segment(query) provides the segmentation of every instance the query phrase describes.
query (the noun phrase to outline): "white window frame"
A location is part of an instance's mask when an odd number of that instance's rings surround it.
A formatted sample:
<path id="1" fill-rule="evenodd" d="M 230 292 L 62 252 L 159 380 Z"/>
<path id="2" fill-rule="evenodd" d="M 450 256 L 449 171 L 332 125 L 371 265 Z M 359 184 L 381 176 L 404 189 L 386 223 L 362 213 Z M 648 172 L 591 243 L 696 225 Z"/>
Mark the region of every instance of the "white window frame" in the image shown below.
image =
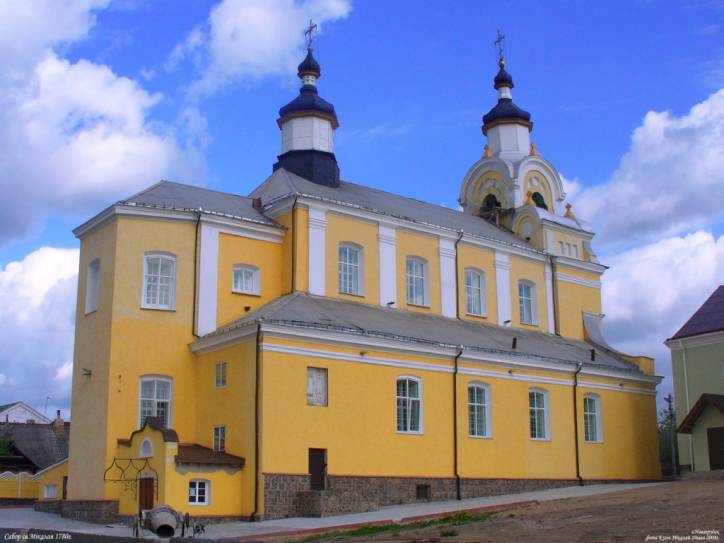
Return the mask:
<path id="1" fill-rule="evenodd" d="M 486 299 L 486 279 L 485 274 L 482 270 L 475 268 L 466 268 L 464 272 L 465 298 L 466 314 L 470 315 L 483 317 L 487 316 Z M 475 312 L 473 307 L 471 305 L 471 301 L 474 301 L 473 296 L 475 290 L 478 290 L 478 295 L 480 308 L 480 312 Z M 478 288 L 468 281 L 468 277 L 475 277 L 476 275 L 479 279 L 480 284 Z"/>
<path id="2" fill-rule="evenodd" d="M 87 265 L 86 280 L 85 315 L 86 315 L 97 311 L 99 302 L 100 276 L 100 266 L 101 262 L 99 258 L 95 258 Z"/>
<path id="3" fill-rule="evenodd" d="M 341 242 L 338 248 L 338 292 L 346 295 L 357 296 L 364 296 L 364 248 L 356 243 L 348 242 Z M 353 292 L 345 290 L 343 290 L 343 267 L 356 267 L 357 275 L 356 285 L 353 285 Z M 355 251 L 357 255 L 357 263 L 355 264 L 342 260 L 342 249 Z"/>
<path id="4" fill-rule="evenodd" d="M 551 439 L 550 418 L 550 397 L 548 392 L 546 389 L 538 388 L 530 388 L 528 391 L 528 405 L 529 427 L 528 434 L 531 440 L 538 441 L 548 441 Z M 545 427 L 544 430 L 544 435 L 541 437 L 532 435 L 532 427 L 530 419 L 531 411 L 534 409 L 539 410 L 539 407 L 530 407 L 530 395 L 534 393 L 543 395 L 543 418 Z"/>
<path id="5" fill-rule="evenodd" d="M 226 428 L 225 425 L 221 425 L 213 427 L 213 450 L 217 452 L 225 452 L 226 432 L 225 433 Z"/>
<path id="6" fill-rule="evenodd" d="M 167 412 L 167 420 L 164 425 L 168 428 L 172 428 L 173 412 L 173 380 L 169 377 L 153 375 L 146 375 L 139 378 L 138 403 L 138 427 L 141 428 L 144 422 L 142 411 L 143 399 L 150 400 L 157 402 L 162 401 L 167 401 L 168 405 Z M 142 395 L 143 383 L 149 381 L 169 383 L 169 396 L 168 400 L 161 400 L 155 397 L 157 385 L 154 385 L 154 398 L 144 398 Z M 154 407 L 154 414 L 149 416 L 156 416 L 157 408 L 157 404 Z"/>
<path id="7" fill-rule="evenodd" d="M 412 375 L 398 375 L 395 380 L 395 395 L 396 399 L 395 406 L 395 412 L 396 414 L 395 421 L 397 433 L 404 434 L 423 434 L 423 392 L 422 379 Z M 406 401 L 406 408 L 410 414 L 413 400 L 417 402 L 418 416 L 418 429 L 412 429 L 410 423 L 411 417 L 408 416 L 406 428 L 400 429 L 399 404 L 400 399 Z M 407 381 L 412 381 L 417 383 L 418 393 L 418 397 L 416 398 L 409 396 L 399 396 L 397 393 L 398 382 L 402 380 Z"/>
<path id="8" fill-rule="evenodd" d="M 423 307 L 429 307 L 429 268 L 427 260 L 421 257 L 415 256 L 406 256 L 406 268 L 405 272 L 406 280 L 406 300 L 408 305 Z M 421 272 L 419 276 L 416 274 L 414 269 L 410 273 L 410 263 L 414 265 L 419 263 Z M 418 279 L 422 281 L 422 285 L 419 293 L 415 283 Z M 411 298 L 411 286 L 413 291 L 413 294 Z M 422 297 L 418 300 L 417 295 Z"/>
<path id="9" fill-rule="evenodd" d="M 192 506 L 207 506 L 210 504 L 210 500 L 211 484 L 209 480 L 203 479 L 193 479 L 189 481 L 188 492 L 188 504 Z M 203 483 L 205 492 L 204 493 L 204 501 L 198 501 L 198 485 Z M 194 501 L 192 501 L 192 497 L 191 492 L 192 485 L 195 485 L 195 490 Z"/>
<path id="10" fill-rule="evenodd" d="M 586 393 L 583 397 L 584 434 L 584 441 L 587 443 L 603 443 L 602 405 L 600 396 L 596 394 Z M 589 439 L 588 428 L 590 428 L 589 420 L 589 416 L 594 416 L 594 421 L 595 439 Z M 592 401 L 594 408 L 593 412 L 587 409 L 587 400 Z"/>
<path id="11" fill-rule="evenodd" d="M 470 438 L 487 439 L 492 438 L 492 404 L 491 387 L 486 383 L 474 381 L 469 383 L 467 387 L 468 399 L 467 403 L 468 407 L 468 434 Z M 478 407 L 482 406 L 484 410 L 485 433 L 481 434 L 471 432 L 472 429 L 471 418 L 473 406 Z M 479 389 L 483 391 L 484 397 L 484 403 L 470 402 L 470 389 Z"/>
<path id="12" fill-rule="evenodd" d="M 311 406 L 326 407 L 328 406 L 328 390 L 329 382 L 328 384 L 329 373 L 327 368 L 313 367 L 307 367 L 307 405 Z M 310 394 L 310 387 L 311 383 L 310 378 L 315 373 L 324 374 L 324 397 L 323 402 L 314 401 L 313 394 Z"/>
<path id="13" fill-rule="evenodd" d="M 258 267 L 248 264 L 237 263 L 233 266 L 232 273 L 232 291 L 233 293 L 259 296 L 261 292 L 260 275 L 260 271 Z M 252 281 L 251 288 L 245 287 L 243 279 L 243 274 L 247 272 L 251 273 Z M 238 285 L 236 280 L 237 273 L 241 273 L 242 281 Z"/>
<path id="14" fill-rule="evenodd" d="M 519 320 L 521 324 L 536 326 L 538 325 L 537 304 L 537 291 L 536 284 L 532 281 L 521 279 L 518 283 L 519 313 Z M 530 309 L 531 317 L 530 321 L 524 319 L 524 307 L 523 309 L 524 300 L 530 300 Z M 523 297 L 521 290 L 524 285 L 530 288 L 530 297 Z"/>
<path id="15" fill-rule="evenodd" d="M 177 267 L 177 259 L 174 254 L 165 252 L 145 252 L 143 260 L 143 283 L 141 307 L 145 309 L 151 309 L 173 311 L 176 307 L 176 289 Z M 148 269 L 148 264 L 150 259 L 156 259 L 157 257 L 161 261 L 167 261 L 173 263 L 173 272 L 169 282 L 169 304 L 164 304 L 156 303 L 147 301 L 147 294 L 149 276 Z M 159 280 L 160 278 L 160 266 L 161 262 L 159 262 Z M 160 296 L 157 296 L 157 303 Z"/>
<path id="16" fill-rule="evenodd" d="M 57 484 L 45 484 L 43 490 L 43 497 L 46 499 L 57 499 Z"/>
<path id="17" fill-rule="evenodd" d="M 139 458 L 148 458 L 153 457 L 153 447 L 152 442 L 148 437 L 142 440 L 139 446 Z M 147 450 L 143 449 L 147 446 Z"/>
<path id="18" fill-rule="evenodd" d="M 216 363 L 215 368 L 215 388 L 222 388 L 226 386 L 227 382 L 227 362 L 223 361 Z"/>

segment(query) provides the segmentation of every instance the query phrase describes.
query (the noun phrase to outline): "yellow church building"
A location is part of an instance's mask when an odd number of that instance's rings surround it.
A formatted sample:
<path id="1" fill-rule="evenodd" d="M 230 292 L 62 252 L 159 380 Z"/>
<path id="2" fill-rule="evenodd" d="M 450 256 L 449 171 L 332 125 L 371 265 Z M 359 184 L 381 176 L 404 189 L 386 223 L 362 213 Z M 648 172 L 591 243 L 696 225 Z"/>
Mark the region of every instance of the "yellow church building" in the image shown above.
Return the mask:
<path id="1" fill-rule="evenodd" d="M 531 144 L 532 118 L 512 101 L 513 81 L 502 60 L 494 84 L 499 100 L 483 118 L 484 152 L 461 179 L 458 211 L 342 180 L 332 146 L 338 119 L 333 105 L 320 97 L 316 84 L 321 72 L 310 47 L 298 74 L 303 83 L 298 96 L 278 112 L 282 148 L 272 174 L 247 197 L 164 181 L 106 208 L 74 231 L 81 245 L 72 401 L 73 428 L 68 461 L 60 466 L 68 475 L 67 500 L 58 508 L 66 516 L 99 521 L 164 504 L 193 517 L 262 519 L 370 510 L 385 504 L 462 498 L 592 482 L 653 480 L 660 478 L 653 359 L 623 355 L 605 344 L 602 334 L 601 277 L 605 270 L 592 248 L 593 231 L 567 205 L 559 172 Z"/>

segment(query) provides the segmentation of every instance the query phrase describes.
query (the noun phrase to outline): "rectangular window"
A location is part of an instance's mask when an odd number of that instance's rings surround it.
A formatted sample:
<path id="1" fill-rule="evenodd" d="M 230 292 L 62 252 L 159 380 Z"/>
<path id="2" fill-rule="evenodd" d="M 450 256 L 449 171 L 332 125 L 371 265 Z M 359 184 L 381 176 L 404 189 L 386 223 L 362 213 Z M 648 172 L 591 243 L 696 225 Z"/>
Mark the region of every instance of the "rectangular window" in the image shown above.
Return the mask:
<path id="1" fill-rule="evenodd" d="M 486 388 L 482 385 L 469 385 L 468 390 L 469 422 L 469 435 L 473 437 L 489 437 L 488 420 L 488 400 L 486 392 Z"/>
<path id="2" fill-rule="evenodd" d="M 598 407 L 599 403 L 595 397 L 589 396 L 584 396 L 584 436 L 586 442 L 599 442 L 601 439 L 599 428 L 600 420 L 600 416 Z"/>
<path id="3" fill-rule="evenodd" d="M 175 288 L 176 260 L 174 256 L 162 254 L 151 254 L 144 257 L 144 286 L 143 307 L 157 309 L 174 309 L 175 299 Z"/>
<path id="4" fill-rule="evenodd" d="M 86 289 L 85 312 L 87 314 L 96 311 L 98 307 L 99 289 L 100 265 L 100 260 L 95 258 L 88 266 L 86 280 Z"/>
<path id="5" fill-rule="evenodd" d="M 360 266 L 360 249 L 347 245 L 339 245 L 339 292 L 352 295 L 359 295 L 361 290 L 360 285 L 361 281 Z"/>
<path id="6" fill-rule="evenodd" d="M 57 487 L 54 483 L 49 485 L 45 485 L 44 488 L 44 498 L 51 499 L 55 499 L 57 496 Z"/>
<path id="7" fill-rule="evenodd" d="M 397 380 L 397 432 L 416 433 L 421 432 L 421 397 L 420 384 L 418 380 L 413 378 L 401 378 Z"/>
<path id="8" fill-rule="evenodd" d="M 147 417 L 155 417 L 159 418 L 164 426 L 170 427 L 171 399 L 171 382 L 167 380 L 150 378 L 143 378 L 141 382 L 140 409 L 139 427 L 142 427 Z"/>
<path id="9" fill-rule="evenodd" d="M 407 297 L 407 303 L 412 305 L 427 306 L 427 266 L 424 260 L 414 257 L 408 257 L 406 265 Z"/>
<path id="10" fill-rule="evenodd" d="M 207 505 L 209 502 L 209 482 L 202 480 L 193 480 L 189 482 L 189 505 Z"/>
<path id="11" fill-rule="evenodd" d="M 533 284 L 523 281 L 519 281 L 519 300 L 520 322 L 526 324 L 535 324 L 536 317 L 535 312 L 535 288 Z"/>
<path id="12" fill-rule="evenodd" d="M 307 404 L 315 406 L 328 406 L 328 370 L 324 368 L 319 368 L 307 367 Z"/>
<path id="13" fill-rule="evenodd" d="M 260 295 L 260 280 L 259 269 L 253 266 L 238 264 L 233 267 L 233 280 L 232 291 L 238 293 Z"/>
<path id="14" fill-rule="evenodd" d="M 529 391 L 530 434 L 530 437 L 534 439 L 548 439 L 547 422 L 547 416 L 546 393 L 538 391 Z"/>
<path id="15" fill-rule="evenodd" d="M 214 434 L 213 447 L 215 451 L 221 452 L 225 452 L 225 426 L 218 426 L 214 428 Z"/>
<path id="16" fill-rule="evenodd" d="M 216 364 L 215 381 L 215 385 L 217 388 L 226 386 L 227 380 L 227 362 L 221 362 Z"/>
<path id="17" fill-rule="evenodd" d="M 465 270 L 466 313 L 473 315 L 483 315 L 485 311 L 484 296 L 484 281 L 482 272 L 475 270 Z"/>

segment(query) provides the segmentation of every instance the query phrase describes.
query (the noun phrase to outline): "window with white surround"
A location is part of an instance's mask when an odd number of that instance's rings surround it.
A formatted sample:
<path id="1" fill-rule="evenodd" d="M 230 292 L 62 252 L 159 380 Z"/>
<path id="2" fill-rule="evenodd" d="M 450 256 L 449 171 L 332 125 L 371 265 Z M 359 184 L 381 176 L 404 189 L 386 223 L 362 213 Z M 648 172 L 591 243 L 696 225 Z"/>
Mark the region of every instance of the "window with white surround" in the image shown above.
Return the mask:
<path id="1" fill-rule="evenodd" d="M 213 433 L 213 447 L 214 451 L 223 452 L 225 451 L 225 426 L 215 426 Z"/>
<path id="2" fill-rule="evenodd" d="M 427 276 L 428 272 L 427 263 L 424 259 L 413 256 L 408 256 L 406 262 L 407 303 L 412 305 L 425 306 L 429 305 L 428 284 L 428 280 Z"/>
<path id="3" fill-rule="evenodd" d="M 169 253 L 145 253 L 144 260 L 143 301 L 142 308 L 171 310 L 175 309 L 176 271 L 176 257 Z"/>
<path id="4" fill-rule="evenodd" d="M 260 273 L 257 267 L 245 264 L 236 264 L 233 268 L 233 277 L 232 290 L 236 293 L 256 295 L 260 295 Z"/>
<path id="5" fill-rule="evenodd" d="M 141 443 L 139 453 L 139 457 L 143 458 L 153 457 L 152 444 L 150 439 L 146 438 Z"/>
<path id="6" fill-rule="evenodd" d="M 482 316 L 486 315 L 485 294 L 485 278 L 483 272 L 477 269 L 467 268 L 465 274 L 466 312 L 471 315 Z"/>
<path id="7" fill-rule="evenodd" d="M 421 419 L 421 402 L 422 398 L 421 381 L 415 377 L 399 377 L 396 382 L 397 418 L 397 431 L 404 433 L 420 433 L 422 428 Z"/>
<path id="8" fill-rule="evenodd" d="M 339 283 L 339 292 L 351 295 L 361 295 L 363 292 L 363 252 L 362 248 L 354 244 L 348 243 L 342 243 L 339 247 L 338 263 Z"/>
<path id="9" fill-rule="evenodd" d="M 100 270 L 100 259 L 96 258 L 87 266 L 86 285 L 85 314 L 88 314 L 97 310 L 98 309 Z"/>
<path id="10" fill-rule="evenodd" d="M 307 367 L 307 404 L 314 406 L 328 406 L 328 370 L 324 368 Z"/>
<path id="11" fill-rule="evenodd" d="M 549 427 L 549 416 L 548 395 L 547 391 L 540 389 L 529 389 L 529 396 L 530 437 L 533 439 L 546 440 L 550 438 Z"/>
<path id="12" fill-rule="evenodd" d="M 57 485 L 53 484 L 47 484 L 49 485 L 44 485 L 44 488 L 43 497 L 47 499 L 53 499 L 57 498 Z"/>
<path id="13" fill-rule="evenodd" d="M 603 442 L 602 429 L 601 401 L 600 396 L 593 394 L 586 394 L 583 399 L 584 407 L 584 437 L 585 441 L 594 443 Z"/>
<path id="14" fill-rule="evenodd" d="M 217 388 L 224 387 L 227 382 L 227 362 L 218 362 L 215 367 L 215 385 Z"/>
<path id="15" fill-rule="evenodd" d="M 468 389 L 469 436 L 473 437 L 491 437 L 491 413 L 490 390 L 489 385 L 481 383 L 469 383 Z"/>
<path id="16" fill-rule="evenodd" d="M 210 485 L 208 480 L 191 480 L 189 483 L 189 505 L 209 505 Z"/>
<path id="17" fill-rule="evenodd" d="M 537 324 L 537 313 L 536 290 L 535 284 L 529 281 L 521 280 L 518 285 L 519 297 L 519 303 L 520 323 L 527 324 L 533 325 Z"/>
<path id="18" fill-rule="evenodd" d="M 140 381 L 139 427 L 142 427 L 147 417 L 159 417 L 166 428 L 171 426 L 172 396 L 172 382 L 170 378 L 156 377 L 142 377 Z"/>

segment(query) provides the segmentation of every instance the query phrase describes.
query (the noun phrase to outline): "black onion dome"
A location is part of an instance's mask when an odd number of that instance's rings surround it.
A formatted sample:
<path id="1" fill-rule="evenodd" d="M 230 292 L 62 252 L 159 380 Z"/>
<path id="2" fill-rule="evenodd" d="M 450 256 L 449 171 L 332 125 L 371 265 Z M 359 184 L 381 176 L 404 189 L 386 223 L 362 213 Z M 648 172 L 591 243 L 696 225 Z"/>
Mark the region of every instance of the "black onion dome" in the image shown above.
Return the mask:
<path id="1" fill-rule="evenodd" d="M 279 117 L 282 119 L 291 114 L 301 112 L 317 112 L 332 117 L 335 128 L 338 124 L 334 106 L 322 98 L 318 95 L 317 88 L 313 85 L 303 85 L 300 90 L 300 95 L 279 110 Z"/>
<path id="2" fill-rule="evenodd" d="M 313 75 L 317 77 L 321 77 L 321 68 L 319 64 L 313 56 L 311 49 L 308 49 L 308 52 L 304 60 L 299 64 L 298 69 L 298 75 L 301 79 L 305 75 Z"/>
<path id="3" fill-rule="evenodd" d="M 511 75 L 505 70 L 504 65 L 501 65 L 499 71 L 494 79 L 494 88 L 497 89 L 501 87 L 506 87 L 513 88 L 513 80 Z"/>
<path id="4" fill-rule="evenodd" d="M 485 131 L 488 126 L 499 121 L 517 121 L 523 124 L 531 125 L 531 114 L 515 105 L 511 98 L 500 98 L 495 107 L 490 110 L 487 114 L 483 116 L 483 130 Z"/>

